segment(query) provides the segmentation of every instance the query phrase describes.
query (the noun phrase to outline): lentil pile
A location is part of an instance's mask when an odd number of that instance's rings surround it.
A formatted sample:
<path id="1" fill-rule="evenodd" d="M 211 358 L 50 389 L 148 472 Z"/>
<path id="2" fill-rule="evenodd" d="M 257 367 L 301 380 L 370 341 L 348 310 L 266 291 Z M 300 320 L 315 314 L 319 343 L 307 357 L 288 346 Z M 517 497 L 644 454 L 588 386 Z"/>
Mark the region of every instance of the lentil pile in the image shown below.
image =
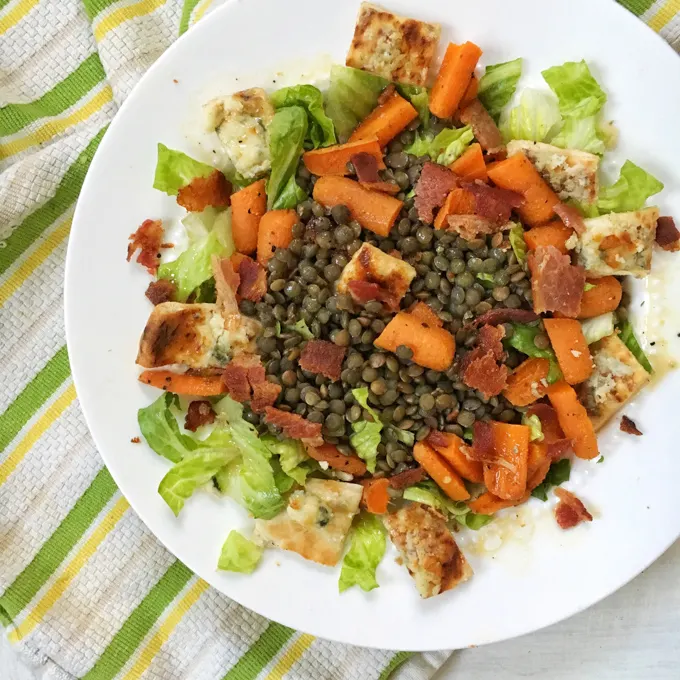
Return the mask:
<path id="1" fill-rule="evenodd" d="M 470 320 L 496 307 L 531 309 L 531 283 L 502 233 L 468 242 L 451 231 L 436 230 L 419 221 L 412 190 L 428 157 L 417 158 L 403 149 L 414 141 L 414 124 L 388 146 L 382 179 L 395 182 L 401 190 L 397 197 L 405 202 L 402 212 L 388 238 L 382 238 L 352 220 L 348 209 L 341 204 L 328 209 L 309 199 L 297 205 L 298 222 L 293 228 L 293 240 L 287 249 L 278 249 L 267 265 L 268 292 L 260 303 L 241 302 L 241 313 L 257 318 L 264 328 L 257 345 L 269 379 L 283 387 L 277 406 L 323 425 L 324 439 L 349 455 L 351 423 L 372 417 L 355 402 L 351 389 L 366 387 L 369 391 L 369 402 L 378 411 L 383 422 L 396 428 L 384 427 L 378 453 L 378 470 L 400 472 L 412 466 L 411 447 L 402 444 L 395 428 L 412 432 L 418 442 L 435 429 L 464 436 L 477 419 L 519 422 L 522 414 L 501 396 L 485 399 L 478 391 L 470 389 L 460 379 L 457 365 L 461 355 L 475 343 L 476 332 L 465 327 Z M 418 300 L 427 303 L 457 340 L 456 362 L 445 373 L 426 369 L 412 362 L 412 350 L 400 345 L 395 354 L 379 350 L 373 343 L 392 316 L 379 301 L 370 301 L 361 307 L 347 294 L 336 294 L 334 285 L 346 264 L 365 241 L 388 253 L 395 250 L 418 272 L 400 306 L 405 309 Z M 302 369 L 297 365 L 304 342 L 312 337 L 331 341 L 347 349 L 340 381 L 334 381 Z M 300 185 L 311 193 L 316 179 L 301 162 L 296 176 Z M 246 409 L 246 417 L 253 423 L 278 434 L 276 427 L 265 425 L 258 415 Z M 511 368 L 520 364 L 520 355 L 510 348 L 506 364 Z M 540 334 L 535 343 L 548 342 L 547 337 Z M 440 121 L 434 121 L 435 132 L 444 127 Z M 512 326 L 506 325 L 506 337 L 512 333 Z"/>

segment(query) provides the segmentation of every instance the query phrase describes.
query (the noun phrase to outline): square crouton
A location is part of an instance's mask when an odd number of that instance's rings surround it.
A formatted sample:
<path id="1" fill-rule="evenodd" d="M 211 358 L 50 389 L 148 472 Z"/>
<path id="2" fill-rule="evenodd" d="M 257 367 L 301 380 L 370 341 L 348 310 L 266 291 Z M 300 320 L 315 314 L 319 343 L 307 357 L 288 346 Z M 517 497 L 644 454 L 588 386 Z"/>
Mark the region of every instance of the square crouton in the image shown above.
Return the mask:
<path id="1" fill-rule="evenodd" d="M 306 559 L 333 567 L 339 560 L 342 554 L 346 538 L 354 517 L 358 511 L 363 492 L 362 485 L 329 480 L 310 479 L 303 490 L 296 491 L 290 496 L 287 508 L 270 520 L 255 520 L 255 537 L 264 544 L 295 552 Z"/>
<path id="2" fill-rule="evenodd" d="M 470 578 L 473 572 L 454 540 L 442 514 L 430 507 L 415 502 L 385 517 L 384 521 L 392 541 L 400 553 L 409 572 L 415 580 L 417 590 L 424 599 L 452 589 Z"/>
<path id="3" fill-rule="evenodd" d="M 441 30 L 439 24 L 427 23 L 396 15 L 369 3 L 362 3 L 359 13 L 351 46 L 346 59 L 347 66 L 367 71 L 383 77 L 390 81 L 421 86 L 427 86 L 429 69 L 437 47 Z"/>
<path id="4" fill-rule="evenodd" d="M 610 335 L 591 346 L 594 368 L 593 372 L 585 384 L 587 408 L 595 429 L 599 429 L 630 399 L 650 380 L 650 376 L 617 335 Z"/>
<path id="5" fill-rule="evenodd" d="M 543 143 L 523 140 L 513 140 L 507 144 L 507 151 L 509 156 L 522 152 L 530 159 L 540 174 L 550 185 L 562 200 L 573 199 L 580 202 L 593 203 L 597 198 L 599 187 L 597 174 L 600 160 L 598 156 L 587 152 L 571 149 L 564 149 Z"/>
<path id="6" fill-rule="evenodd" d="M 576 248 L 578 264 L 583 265 L 589 277 L 596 277 L 630 275 L 640 279 L 647 276 L 651 270 L 652 250 L 655 239 L 656 227 L 659 211 L 655 206 L 625 213 L 614 213 L 584 220 L 586 231 L 578 237 Z"/>

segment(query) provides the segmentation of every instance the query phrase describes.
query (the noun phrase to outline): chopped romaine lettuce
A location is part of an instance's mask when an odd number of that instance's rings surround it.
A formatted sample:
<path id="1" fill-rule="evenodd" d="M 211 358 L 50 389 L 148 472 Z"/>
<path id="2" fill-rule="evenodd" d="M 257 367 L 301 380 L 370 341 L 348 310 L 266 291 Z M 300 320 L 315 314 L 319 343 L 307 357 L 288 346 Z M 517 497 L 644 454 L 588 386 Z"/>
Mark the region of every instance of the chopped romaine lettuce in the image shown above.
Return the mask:
<path id="1" fill-rule="evenodd" d="M 626 320 L 619 323 L 617 327 L 620 333 L 620 339 L 622 341 L 648 373 L 653 373 L 653 369 L 651 363 L 642 349 L 636 337 L 631 322 Z"/>
<path id="2" fill-rule="evenodd" d="M 493 521 L 493 515 L 482 514 L 480 513 L 469 512 L 467 513 L 456 517 L 457 521 L 472 530 L 478 530 L 492 521 Z"/>
<path id="3" fill-rule="evenodd" d="M 283 88 L 273 93 L 270 97 L 271 104 L 277 109 L 292 106 L 301 106 L 308 114 L 308 134 L 314 148 L 331 145 L 337 142 L 333 122 L 325 113 L 323 105 L 323 95 L 317 87 L 307 84 Z"/>
<path id="4" fill-rule="evenodd" d="M 374 473 L 376 467 L 377 449 L 381 439 L 381 433 L 383 426 L 378 414 L 368 403 L 368 388 L 363 388 L 352 389 L 352 394 L 359 405 L 370 413 L 374 422 L 369 422 L 363 419 L 352 424 L 353 433 L 350 437 L 350 443 L 359 457 L 365 461 L 369 472 Z"/>
<path id="5" fill-rule="evenodd" d="M 407 430 L 401 429 L 394 425 L 390 424 L 387 427 L 394 435 L 398 441 L 407 445 L 408 446 L 413 446 L 415 442 L 415 437 L 414 433 Z"/>
<path id="6" fill-rule="evenodd" d="M 446 128 L 436 135 L 432 141 L 428 152 L 431 158 L 436 162 L 442 165 L 449 165 L 459 157 L 473 141 L 474 135 L 469 125 L 461 128 Z"/>
<path id="7" fill-rule="evenodd" d="M 279 461 L 282 471 L 300 485 L 304 485 L 307 475 L 313 470 L 312 461 L 308 455 L 301 441 L 290 439 L 280 440 L 273 436 L 268 435 L 261 438 L 271 453 L 279 456 Z"/>
<path id="8" fill-rule="evenodd" d="M 552 139 L 551 144 L 558 147 L 568 149 L 576 149 L 600 155 L 604 154 L 606 149 L 605 142 L 601 139 L 596 116 L 591 116 L 586 118 L 567 118 L 562 129 L 558 135 Z"/>
<path id="9" fill-rule="evenodd" d="M 647 199 L 663 190 L 664 185 L 653 176 L 629 160 L 626 160 L 621 169 L 619 178 L 613 185 L 601 188 L 596 206 L 601 213 L 636 211 L 643 207 Z"/>
<path id="10" fill-rule="evenodd" d="M 545 349 L 540 349 L 536 347 L 534 340 L 541 330 L 538 326 L 531 326 L 523 324 L 512 324 L 513 332 L 507 342 L 515 349 L 531 357 L 536 357 L 548 359 L 550 363 L 550 369 L 546 380 L 551 384 L 562 378 L 562 374 L 554 352 L 551 348 Z"/>
<path id="11" fill-rule="evenodd" d="M 343 592 L 352 586 L 357 585 L 367 592 L 379 586 L 376 577 L 376 569 L 383 557 L 386 547 L 386 530 L 381 520 L 376 515 L 363 511 L 355 521 L 350 540 L 350 547 L 343 560 L 339 583 L 339 591 Z"/>
<path id="12" fill-rule="evenodd" d="M 138 422 L 141 432 L 148 444 L 155 452 L 173 462 L 178 463 L 197 447 L 197 442 L 191 437 L 180 432 L 178 423 L 170 408 L 174 400 L 173 394 L 165 393 L 156 399 L 153 403 L 146 407 L 138 410 Z"/>
<path id="13" fill-rule="evenodd" d="M 611 335 L 615 332 L 614 314 L 611 312 L 592 318 L 581 321 L 582 330 L 587 343 L 589 345 Z"/>
<path id="14" fill-rule="evenodd" d="M 552 487 L 560 485 L 570 479 L 571 464 L 570 459 L 564 458 L 562 460 L 552 463 L 543 482 L 533 489 L 531 495 L 543 501 L 547 501 L 547 493 Z"/>
<path id="15" fill-rule="evenodd" d="M 432 134 L 424 133 L 417 131 L 413 142 L 404 148 L 404 151 L 417 157 L 420 157 L 429 155 L 430 146 L 434 137 Z"/>
<path id="16" fill-rule="evenodd" d="M 508 62 L 487 66 L 484 75 L 479 82 L 478 98 L 493 118 L 497 120 L 503 108 L 507 105 L 514 95 L 522 70 L 522 59 L 518 58 Z"/>
<path id="17" fill-rule="evenodd" d="M 530 416 L 525 413 L 522 418 L 522 424 L 529 427 L 530 431 L 530 441 L 543 441 L 544 437 L 542 429 L 542 424 L 540 418 L 535 414 Z"/>
<path id="18" fill-rule="evenodd" d="M 207 164 L 197 161 L 180 151 L 170 149 L 163 144 L 159 142 L 157 162 L 153 187 L 170 195 L 177 195 L 180 189 L 188 185 L 197 177 L 206 177 L 214 172 L 215 168 Z"/>
<path id="19" fill-rule="evenodd" d="M 269 145 L 271 160 L 271 172 L 267 185 L 268 209 L 276 209 L 291 208 L 300 200 L 304 199 L 306 195 L 295 181 L 295 175 L 307 132 L 307 114 L 304 108 L 297 106 L 288 106 L 277 111 L 268 127 Z"/>
<path id="20" fill-rule="evenodd" d="M 559 130 L 561 125 L 561 117 L 557 100 L 551 93 L 533 89 L 527 87 L 522 93 L 519 105 L 502 113 L 499 126 L 505 142 L 512 140 L 528 140 L 540 142 L 549 142 Z"/>
<path id="21" fill-rule="evenodd" d="M 329 88 L 326 95 L 326 112 L 333 121 L 336 130 L 341 141 L 345 141 L 360 122 L 376 107 L 378 98 L 382 90 L 390 83 L 386 79 L 362 70 L 337 65 L 333 65 L 331 69 Z"/>
<path id="22" fill-rule="evenodd" d="M 235 248 L 232 235 L 231 214 L 231 208 L 219 209 L 210 206 L 201 212 L 190 212 L 182 219 L 182 223 L 187 233 L 190 243 L 194 243 L 207 236 L 210 231 L 214 231 L 225 249 L 224 256 L 229 256 L 235 252 Z"/>
<path id="23" fill-rule="evenodd" d="M 236 530 L 232 530 L 225 542 L 222 548 L 218 563 L 218 569 L 243 573 L 252 573 L 260 560 L 263 552 L 262 548 L 246 538 Z"/>
<path id="24" fill-rule="evenodd" d="M 230 254 L 219 239 L 217 232 L 213 230 L 206 236 L 194 243 L 174 261 L 160 265 L 158 272 L 158 279 L 168 279 L 176 284 L 176 299 L 180 302 L 185 302 L 192 292 L 213 275 L 212 271 L 211 260 L 213 254 L 226 256 Z"/>
<path id="25" fill-rule="evenodd" d="M 524 230 L 521 224 L 515 222 L 509 232 L 509 241 L 513 251 L 517 259 L 518 263 L 523 264 L 526 262 L 527 256 L 527 248 L 524 236 Z"/>
<path id="26" fill-rule="evenodd" d="M 595 115 L 600 111 L 607 99 L 606 95 L 592 75 L 586 62 L 582 60 L 581 62 L 567 62 L 559 66 L 552 67 L 542 72 L 543 77 L 558 98 L 560 111 L 565 118 L 586 118 Z"/>
<path id="27" fill-rule="evenodd" d="M 189 456 L 176 464 L 168 471 L 159 484 L 158 492 L 172 510 L 174 514 L 178 515 L 187 500 L 197 488 L 211 481 L 218 471 L 238 456 L 238 450 L 231 448 L 216 449 L 208 448 L 202 448 L 196 450 Z"/>
<path id="28" fill-rule="evenodd" d="M 410 102 L 418 112 L 420 121 L 422 125 L 427 125 L 430 119 L 429 102 L 429 93 L 427 88 L 413 85 L 399 84 L 397 86 L 398 93 L 410 101 Z"/>

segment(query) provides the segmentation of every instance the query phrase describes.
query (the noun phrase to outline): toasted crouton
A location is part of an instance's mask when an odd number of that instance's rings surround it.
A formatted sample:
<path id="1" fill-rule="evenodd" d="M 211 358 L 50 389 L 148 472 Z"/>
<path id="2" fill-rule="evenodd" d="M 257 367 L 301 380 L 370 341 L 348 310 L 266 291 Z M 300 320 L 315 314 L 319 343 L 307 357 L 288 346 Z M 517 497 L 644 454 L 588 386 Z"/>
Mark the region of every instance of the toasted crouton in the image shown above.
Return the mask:
<path id="1" fill-rule="evenodd" d="M 140 341 L 137 363 L 147 369 L 176 364 L 181 364 L 195 369 L 225 366 L 235 348 L 245 349 L 250 341 L 246 327 L 226 330 L 224 320 L 215 304 L 186 304 L 174 302 L 165 302 L 155 306 L 148 320 Z"/>
<path id="2" fill-rule="evenodd" d="M 384 521 L 392 541 L 401 554 L 408 570 L 415 580 L 417 590 L 424 599 L 452 589 L 472 576 L 472 570 L 453 538 L 442 515 L 431 507 L 413 503 L 385 517 Z"/>
<path id="3" fill-rule="evenodd" d="M 370 244 L 364 243 L 361 247 L 352 257 L 350 261 L 344 268 L 336 285 L 337 293 L 345 293 L 349 292 L 348 286 L 351 281 L 370 281 L 378 284 L 398 302 L 403 298 L 416 274 L 416 270 L 408 263 L 396 257 L 390 255 Z"/>
<path id="4" fill-rule="evenodd" d="M 585 384 L 586 396 L 585 400 L 591 419 L 596 430 L 600 429 L 610 418 L 650 380 L 650 376 L 617 335 L 609 335 L 591 346 L 594 368 L 593 372 Z"/>
<path id="5" fill-rule="evenodd" d="M 543 178 L 547 181 L 562 200 L 574 199 L 580 202 L 592 203 L 597 199 L 598 191 L 598 169 L 600 160 L 598 156 L 587 152 L 571 149 L 564 149 L 543 143 L 523 140 L 512 140 L 507 145 L 507 151 L 509 156 L 522 152 L 531 160 Z"/>
<path id="6" fill-rule="evenodd" d="M 427 23 L 396 15 L 364 1 L 361 5 L 351 46 L 346 59 L 347 66 L 367 71 L 383 77 L 390 81 L 421 86 L 427 86 L 429 69 L 437 47 L 441 30 L 439 24 Z"/>
<path id="7" fill-rule="evenodd" d="M 579 235 L 576 247 L 578 263 L 586 269 L 588 276 L 595 277 L 630 275 L 639 278 L 647 276 L 651 268 L 652 252 L 656 231 L 656 225 L 659 214 L 658 208 L 650 207 L 638 211 L 623 213 L 613 213 L 594 218 L 584 220 L 586 231 Z"/>
<path id="8" fill-rule="evenodd" d="M 207 127 L 216 131 L 236 171 L 246 178 L 254 178 L 270 170 L 270 160 L 266 128 L 273 118 L 274 110 L 264 90 L 260 88 L 252 88 L 224 97 L 213 99 L 204 106 Z"/>
<path id="9" fill-rule="evenodd" d="M 255 537 L 264 544 L 295 552 L 306 559 L 330 566 L 336 565 L 342 554 L 345 541 L 354 517 L 358 511 L 363 491 L 362 485 L 328 480 L 310 479 L 303 490 L 296 491 L 290 496 L 287 508 L 271 520 L 255 520 Z"/>

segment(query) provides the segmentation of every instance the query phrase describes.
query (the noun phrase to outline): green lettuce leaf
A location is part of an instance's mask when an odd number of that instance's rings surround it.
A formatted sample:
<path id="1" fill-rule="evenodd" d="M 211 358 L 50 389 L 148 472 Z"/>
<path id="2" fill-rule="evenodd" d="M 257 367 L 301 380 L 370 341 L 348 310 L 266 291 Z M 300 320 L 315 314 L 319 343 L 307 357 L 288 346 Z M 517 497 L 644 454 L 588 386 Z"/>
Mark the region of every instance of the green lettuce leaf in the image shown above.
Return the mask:
<path id="1" fill-rule="evenodd" d="M 165 393 L 156 399 L 153 403 L 146 407 L 138 410 L 138 423 L 142 434 L 150 447 L 158 454 L 166 458 L 174 463 L 178 463 L 196 449 L 198 445 L 189 435 L 182 434 L 177 421 L 170 408 L 174 400 L 173 394 Z"/>
<path id="2" fill-rule="evenodd" d="M 522 59 L 518 58 L 511 61 L 488 66 L 479 83 L 478 98 L 493 118 L 497 121 L 502 110 L 513 97 L 522 72 Z"/>
<path id="3" fill-rule="evenodd" d="M 415 434 L 407 430 L 401 429 L 391 424 L 390 423 L 387 427 L 394 435 L 398 441 L 407 445 L 408 446 L 413 446 L 415 442 Z"/>
<path id="4" fill-rule="evenodd" d="M 530 428 L 530 441 L 543 441 L 544 437 L 541 420 L 537 415 L 532 415 L 530 416 L 525 413 L 522 417 L 522 424 Z"/>
<path id="5" fill-rule="evenodd" d="M 267 185 L 268 209 L 282 209 L 296 204 L 291 202 L 307 195 L 299 187 L 295 181 L 295 176 L 299 160 L 304 147 L 304 141 L 307 134 L 308 123 L 306 110 L 299 106 L 288 106 L 277 111 L 268 127 L 269 145 L 271 160 L 271 172 Z"/>
<path id="6" fill-rule="evenodd" d="M 547 381 L 551 384 L 561 379 L 562 374 L 554 352 L 551 348 L 545 349 L 540 349 L 536 347 L 534 341 L 537 335 L 543 331 L 537 326 L 531 326 L 523 324 L 512 324 L 513 332 L 511 336 L 507 341 L 509 345 L 528 356 L 548 359 L 550 363 L 550 368 Z"/>
<path id="7" fill-rule="evenodd" d="M 190 243 L 195 243 L 206 237 L 211 231 L 215 232 L 220 242 L 224 246 L 225 250 L 224 256 L 229 256 L 235 252 L 235 248 L 233 240 L 232 231 L 231 208 L 219 209 L 210 206 L 201 212 L 190 212 L 182 219 L 182 223 L 187 233 Z"/>
<path id="8" fill-rule="evenodd" d="M 584 336 L 588 345 L 595 343 L 605 337 L 612 335 L 615 331 L 614 314 L 610 312 L 580 322 Z"/>
<path id="9" fill-rule="evenodd" d="M 197 161 L 180 151 L 170 149 L 163 144 L 159 142 L 154 182 L 153 187 L 170 195 L 177 195 L 180 189 L 191 183 L 196 177 L 206 177 L 213 173 L 215 168 L 207 164 Z"/>
<path id="10" fill-rule="evenodd" d="M 429 122 L 430 117 L 429 104 L 429 94 L 428 89 L 420 86 L 401 84 L 397 84 L 397 91 L 411 103 L 418 112 L 419 117 L 421 124 L 426 126 Z"/>
<path id="11" fill-rule="evenodd" d="M 523 264 L 527 261 L 527 248 L 524 237 L 524 230 L 521 224 L 517 223 L 513 223 L 513 225 L 509 232 L 509 241 L 513 251 L 517 259 L 518 263 Z"/>
<path id="12" fill-rule="evenodd" d="M 325 113 L 323 103 L 323 96 L 320 90 L 312 85 L 305 84 L 283 88 L 273 93 L 269 98 L 276 110 L 291 106 L 300 106 L 306 110 L 308 118 L 308 134 L 314 148 L 331 145 L 337 142 L 333 122 Z"/>
<path id="13" fill-rule="evenodd" d="M 585 61 L 579 62 L 567 62 L 561 65 L 550 68 L 542 72 L 543 77 L 558 98 L 560 111 L 565 118 L 585 118 L 596 115 L 602 108 L 607 99 L 606 95 L 592 75 Z"/>
<path id="14" fill-rule="evenodd" d="M 461 128 L 447 128 L 443 130 L 435 136 L 430 145 L 429 154 L 434 161 L 442 165 L 448 165 L 460 157 L 474 139 L 474 135 L 470 126 L 466 126 Z"/>
<path id="15" fill-rule="evenodd" d="M 619 337 L 622 341 L 648 373 L 653 373 L 653 369 L 651 363 L 642 349 L 636 337 L 631 322 L 626 320 L 619 323 L 617 327 L 620 333 Z"/>
<path id="16" fill-rule="evenodd" d="M 600 136 L 596 115 L 585 118 L 569 118 L 565 120 L 563 128 L 558 135 L 551 140 L 551 144 L 558 147 L 568 149 L 576 149 L 600 155 L 604 154 L 606 147 L 604 140 Z"/>
<path id="17" fill-rule="evenodd" d="M 361 121 L 376 107 L 379 95 L 390 82 L 381 77 L 361 70 L 337 65 L 331 67 L 330 82 L 326 97 L 326 112 L 333 121 L 336 130 L 341 141 L 345 141 Z"/>
<path id="18" fill-rule="evenodd" d="M 193 493 L 196 489 L 210 482 L 217 472 L 237 456 L 239 452 L 234 449 L 207 449 L 198 449 L 189 456 L 176 464 L 168 471 L 159 484 L 158 492 L 177 517 L 185 502 Z"/>
<path id="19" fill-rule="evenodd" d="M 386 547 L 386 530 L 381 520 L 374 514 L 362 512 L 355 522 L 350 541 L 350 547 L 343 560 L 339 583 L 339 592 L 343 592 L 352 586 L 357 585 L 367 592 L 379 586 L 376 577 L 376 569 L 383 557 Z"/>
<path id="20" fill-rule="evenodd" d="M 253 572 L 262 556 L 262 548 L 246 538 L 236 530 L 232 530 L 228 536 L 222 548 L 218 563 L 218 569 L 248 574 Z"/>
<path id="21" fill-rule="evenodd" d="M 601 213 L 637 211 L 642 208 L 649 197 L 662 191 L 664 187 L 663 183 L 629 160 L 626 160 L 620 171 L 620 175 L 618 179 L 613 185 L 601 188 L 596 206 Z"/>
<path id="22" fill-rule="evenodd" d="M 449 499 L 433 481 L 426 480 L 403 490 L 403 499 L 418 502 L 433 507 L 448 515 L 456 517 L 469 513 L 469 507 L 463 502 L 457 502 Z"/>
<path id="23" fill-rule="evenodd" d="M 500 118 L 499 127 L 505 142 L 512 140 L 530 140 L 540 142 L 549 142 L 559 130 L 561 125 L 561 117 L 557 100 L 552 94 L 538 90 L 527 88 L 522 93 L 519 105 L 509 110 L 504 110 Z"/>
<path id="24" fill-rule="evenodd" d="M 282 472 L 303 487 L 307 476 L 313 470 L 312 461 L 308 455 L 301 441 L 290 439 L 280 440 L 271 435 L 267 435 L 261 438 L 271 453 L 278 456 Z"/>
<path id="25" fill-rule="evenodd" d="M 547 493 L 552 487 L 560 485 L 570 479 L 571 464 L 570 459 L 566 458 L 559 461 L 552 463 L 543 482 L 532 490 L 531 495 L 543 501 L 547 501 Z"/>
<path id="26" fill-rule="evenodd" d="M 369 422 L 363 419 L 352 424 L 352 428 L 353 432 L 350 436 L 350 443 L 359 457 L 365 461 L 369 472 L 374 473 L 376 468 L 377 450 L 381 440 L 381 433 L 383 426 L 378 414 L 368 403 L 368 388 L 361 388 L 353 389 L 352 393 L 356 401 L 363 409 L 367 410 L 374 420 L 373 422 Z"/>
<path id="27" fill-rule="evenodd" d="M 404 148 L 404 151 L 409 154 L 420 157 L 429 155 L 431 145 L 434 135 L 417 131 L 413 142 Z"/>
<path id="28" fill-rule="evenodd" d="M 492 521 L 493 521 L 493 515 L 482 514 L 480 513 L 469 512 L 456 518 L 461 523 L 468 528 L 474 530 L 478 530 Z"/>
<path id="29" fill-rule="evenodd" d="M 176 284 L 176 299 L 180 302 L 185 302 L 191 293 L 204 282 L 212 277 L 211 259 L 213 254 L 218 255 L 228 255 L 228 251 L 220 240 L 216 231 L 211 231 L 208 235 L 193 244 L 174 261 L 160 265 L 157 278 L 170 280 Z"/>

